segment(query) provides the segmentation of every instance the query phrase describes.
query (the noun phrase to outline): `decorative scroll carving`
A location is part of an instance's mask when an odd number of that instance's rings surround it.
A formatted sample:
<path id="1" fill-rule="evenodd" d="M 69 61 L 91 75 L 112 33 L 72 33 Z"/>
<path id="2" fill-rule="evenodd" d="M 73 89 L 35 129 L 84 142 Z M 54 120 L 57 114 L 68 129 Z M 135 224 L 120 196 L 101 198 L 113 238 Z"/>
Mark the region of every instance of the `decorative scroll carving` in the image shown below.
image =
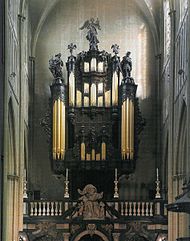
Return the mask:
<path id="1" fill-rule="evenodd" d="M 78 191 L 81 196 L 79 199 L 80 203 L 80 205 L 79 214 L 83 216 L 86 219 L 103 219 L 104 217 L 104 203 L 99 200 L 101 200 L 103 196 L 103 192 L 99 193 L 97 193 L 97 191 L 96 187 L 91 184 L 87 184 L 82 191 L 79 188 Z"/>
<path id="2" fill-rule="evenodd" d="M 122 240 L 131 241 L 138 240 L 138 241 L 155 240 L 154 233 L 149 233 L 147 229 L 147 224 L 140 222 L 131 222 L 127 225 L 127 229 L 126 231 L 122 236 L 120 239 Z"/>
<path id="3" fill-rule="evenodd" d="M 50 240 L 58 241 L 62 240 L 62 232 L 57 230 L 56 227 L 56 223 L 46 222 L 43 222 L 36 224 L 36 230 L 31 233 L 28 233 L 29 238 L 33 241 L 37 240 L 46 241 L 52 241 Z"/>
<path id="4" fill-rule="evenodd" d="M 97 29 L 100 30 L 101 30 L 99 23 L 98 17 L 96 21 L 95 22 L 94 18 L 89 19 L 91 20 L 86 20 L 82 27 L 81 26 L 80 30 L 87 29 L 88 31 L 86 37 L 86 38 L 90 43 L 90 50 L 98 50 L 98 45 L 96 45 L 100 42 L 99 41 L 97 37 L 97 33 L 98 35 Z"/>
<path id="5" fill-rule="evenodd" d="M 63 62 L 61 58 L 61 53 L 57 53 L 59 54 L 56 54 L 54 58 L 52 57 L 49 61 L 49 68 L 54 78 L 61 78 L 62 80 L 63 76 L 62 68 L 63 66 Z"/>
<path id="6" fill-rule="evenodd" d="M 80 229 L 80 225 L 76 224 L 72 224 L 74 225 L 71 225 L 71 234 L 73 234 Z"/>
<path id="7" fill-rule="evenodd" d="M 50 143 L 51 141 L 51 113 L 50 109 L 48 110 L 47 111 L 43 117 L 43 118 L 40 119 L 40 124 L 43 129 L 47 135 L 47 142 Z"/>
<path id="8" fill-rule="evenodd" d="M 95 234 L 96 228 L 97 230 L 96 224 L 88 224 L 87 227 L 88 232 L 91 237 Z"/>
<path id="9" fill-rule="evenodd" d="M 114 228 L 112 224 L 104 224 L 100 226 L 108 233 L 111 234 L 113 229 Z"/>
<path id="10" fill-rule="evenodd" d="M 146 124 L 146 120 L 142 117 L 141 112 L 139 106 L 139 100 L 137 97 L 135 100 L 136 104 L 135 107 L 136 105 L 135 109 L 136 121 L 135 126 L 137 135 L 139 135 L 143 130 Z"/>

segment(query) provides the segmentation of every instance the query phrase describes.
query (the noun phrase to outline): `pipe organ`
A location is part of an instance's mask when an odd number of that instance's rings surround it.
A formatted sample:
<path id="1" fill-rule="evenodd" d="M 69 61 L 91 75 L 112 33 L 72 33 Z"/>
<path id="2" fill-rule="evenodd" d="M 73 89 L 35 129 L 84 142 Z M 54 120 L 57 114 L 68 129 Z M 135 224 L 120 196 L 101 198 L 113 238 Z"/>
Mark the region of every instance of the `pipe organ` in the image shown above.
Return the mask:
<path id="1" fill-rule="evenodd" d="M 65 125 L 66 120 L 65 99 L 65 86 L 59 77 L 51 86 L 52 98 L 52 156 L 53 160 L 64 160 L 66 147 L 65 137 L 66 127 L 66 123 Z"/>
<path id="2" fill-rule="evenodd" d="M 129 51 L 120 62 L 119 47 L 117 44 L 112 45 L 113 54 L 109 53 L 104 50 L 100 51 L 98 47 L 97 33 L 93 32 L 89 27 L 87 37 L 90 43 L 89 51 L 83 51 L 74 56 L 73 51 L 77 48 L 72 42 L 69 46 L 70 54 L 66 63 L 67 77 L 66 82 L 63 77 L 63 64 L 60 53 L 49 61 L 50 65 L 50 69 L 54 77 L 54 80 L 51 86 L 51 94 L 52 98 L 51 105 L 52 112 L 51 139 L 51 156 L 53 167 L 56 173 L 61 172 L 67 168 L 86 169 L 107 167 L 113 169 L 118 168 L 125 172 L 129 173 L 134 171 L 137 155 L 138 133 L 139 127 L 143 122 L 139 109 L 136 94 L 137 86 L 131 76 L 132 63 Z M 94 25 L 92 21 L 89 26 Z"/>

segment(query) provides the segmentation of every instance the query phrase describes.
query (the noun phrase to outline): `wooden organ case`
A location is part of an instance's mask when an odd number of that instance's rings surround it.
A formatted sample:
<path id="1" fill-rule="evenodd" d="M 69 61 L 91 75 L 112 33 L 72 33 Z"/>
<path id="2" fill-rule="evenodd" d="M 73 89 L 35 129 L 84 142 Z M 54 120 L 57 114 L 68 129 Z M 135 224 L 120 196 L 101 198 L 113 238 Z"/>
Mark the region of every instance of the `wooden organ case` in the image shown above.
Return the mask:
<path id="1" fill-rule="evenodd" d="M 144 126 L 144 121 L 139 110 L 138 100 L 136 97 L 137 86 L 131 76 L 132 64 L 130 53 L 128 51 L 121 61 L 119 55 L 119 46 L 114 43 L 111 47 L 113 54 L 108 53 L 104 50 L 100 51 L 98 45 L 97 32 L 100 28 L 98 20 L 91 19 L 86 21 L 81 29 L 87 29 L 87 35 L 86 37 L 89 42 L 89 50 L 80 52 L 76 57 L 73 53 L 76 48 L 75 44 L 71 43 L 68 47 L 70 54 L 66 63 L 67 77 L 66 82 L 63 78 L 61 54 L 58 54 L 49 61 L 50 69 L 54 77 L 54 81 L 50 87 L 51 89 L 51 143 L 50 154 L 54 173 L 59 174 L 65 174 L 65 170 L 69 169 L 71 193 L 74 198 L 77 188 L 82 188 L 85 184 L 91 183 L 101 189 L 108 197 L 113 190 L 114 172 L 129 174 L 134 172 L 137 157 L 138 143 L 138 135 Z"/>

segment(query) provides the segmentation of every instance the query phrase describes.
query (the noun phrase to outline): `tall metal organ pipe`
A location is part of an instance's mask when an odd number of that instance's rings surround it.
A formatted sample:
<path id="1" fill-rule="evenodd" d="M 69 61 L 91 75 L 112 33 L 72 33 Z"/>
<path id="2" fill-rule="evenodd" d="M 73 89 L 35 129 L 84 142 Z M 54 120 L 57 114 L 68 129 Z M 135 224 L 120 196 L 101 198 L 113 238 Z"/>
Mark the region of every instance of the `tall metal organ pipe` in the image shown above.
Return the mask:
<path id="1" fill-rule="evenodd" d="M 52 121 L 52 154 L 53 160 L 64 160 L 65 154 L 65 147 L 66 149 L 65 140 L 65 85 L 62 81 L 61 79 L 55 79 L 54 83 L 51 85 L 52 105 L 53 118 Z"/>
<path id="2" fill-rule="evenodd" d="M 70 106 L 74 106 L 75 104 L 75 77 L 73 71 L 71 71 L 69 75 L 69 104 Z"/>
<path id="3" fill-rule="evenodd" d="M 134 114 L 135 116 L 134 107 L 134 101 L 136 97 L 136 91 L 137 87 L 134 83 L 130 83 L 126 81 L 121 84 L 121 156 L 122 160 L 130 160 L 134 159 L 134 142 L 135 138 L 134 137 L 135 133 L 134 122 Z"/>

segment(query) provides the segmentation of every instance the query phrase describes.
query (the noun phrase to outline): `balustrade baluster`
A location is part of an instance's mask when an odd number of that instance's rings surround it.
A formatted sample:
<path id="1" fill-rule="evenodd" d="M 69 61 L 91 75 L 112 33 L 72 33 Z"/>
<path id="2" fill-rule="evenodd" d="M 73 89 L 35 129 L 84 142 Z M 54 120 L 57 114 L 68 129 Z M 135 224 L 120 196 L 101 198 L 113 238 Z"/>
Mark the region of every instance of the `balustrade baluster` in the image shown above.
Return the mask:
<path id="1" fill-rule="evenodd" d="M 50 213 L 51 216 L 54 216 L 54 202 L 51 202 L 50 204 L 51 208 Z"/>
<path id="2" fill-rule="evenodd" d="M 146 203 L 142 202 L 141 211 L 141 216 L 144 216 L 145 214 L 145 204 Z"/>
<path id="3" fill-rule="evenodd" d="M 34 216 L 37 216 L 38 212 L 37 207 L 37 202 L 34 202 Z"/>
<path id="4" fill-rule="evenodd" d="M 50 207 L 50 202 L 47 202 L 47 211 L 46 215 L 49 216 L 50 214 L 50 209 L 49 205 Z"/>
<path id="5" fill-rule="evenodd" d="M 153 202 L 151 202 L 150 205 L 150 216 L 153 216 Z"/>
<path id="6" fill-rule="evenodd" d="M 141 203 L 139 201 L 137 204 L 137 216 L 140 216 L 140 214 L 141 208 L 140 210 Z"/>
<path id="7" fill-rule="evenodd" d="M 39 202 L 38 205 L 38 216 L 41 216 L 42 209 L 41 208 L 41 204 L 43 203 Z"/>
<path id="8" fill-rule="evenodd" d="M 62 216 L 62 202 L 59 202 L 59 213 L 58 211 L 59 216 Z"/>
<path id="9" fill-rule="evenodd" d="M 34 209 L 33 211 L 34 207 L 34 203 L 32 201 L 30 204 L 30 216 L 33 216 L 34 214 Z"/>
<path id="10" fill-rule="evenodd" d="M 46 203 L 44 202 L 42 202 L 42 216 L 45 216 L 46 214 Z"/>
<path id="11" fill-rule="evenodd" d="M 120 213 L 123 217 L 124 214 L 124 203 L 122 202 L 121 201 L 120 206 L 121 208 Z"/>
<path id="12" fill-rule="evenodd" d="M 68 204 L 69 203 L 65 201 L 64 206 L 64 211 L 67 211 L 69 207 Z"/>
<path id="13" fill-rule="evenodd" d="M 133 216 L 136 216 L 136 202 L 133 202 Z"/>
<path id="14" fill-rule="evenodd" d="M 149 216 L 149 204 L 150 203 L 146 202 L 146 214 L 144 215 Z"/>
<path id="15" fill-rule="evenodd" d="M 119 210 L 119 203 L 117 202 L 115 202 L 115 208 L 118 212 Z"/>
<path id="16" fill-rule="evenodd" d="M 58 202 L 56 200 L 55 205 L 55 216 L 58 216 Z"/>
<path id="17" fill-rule="evenodd" d="M 132 216 L 132 202 L 129 202 L 129 216 Z"/>
<path id="18" fill-rule="evenodd" d="M 125 202 L 125 216 L 128 216 L 128 202 Z"/>

